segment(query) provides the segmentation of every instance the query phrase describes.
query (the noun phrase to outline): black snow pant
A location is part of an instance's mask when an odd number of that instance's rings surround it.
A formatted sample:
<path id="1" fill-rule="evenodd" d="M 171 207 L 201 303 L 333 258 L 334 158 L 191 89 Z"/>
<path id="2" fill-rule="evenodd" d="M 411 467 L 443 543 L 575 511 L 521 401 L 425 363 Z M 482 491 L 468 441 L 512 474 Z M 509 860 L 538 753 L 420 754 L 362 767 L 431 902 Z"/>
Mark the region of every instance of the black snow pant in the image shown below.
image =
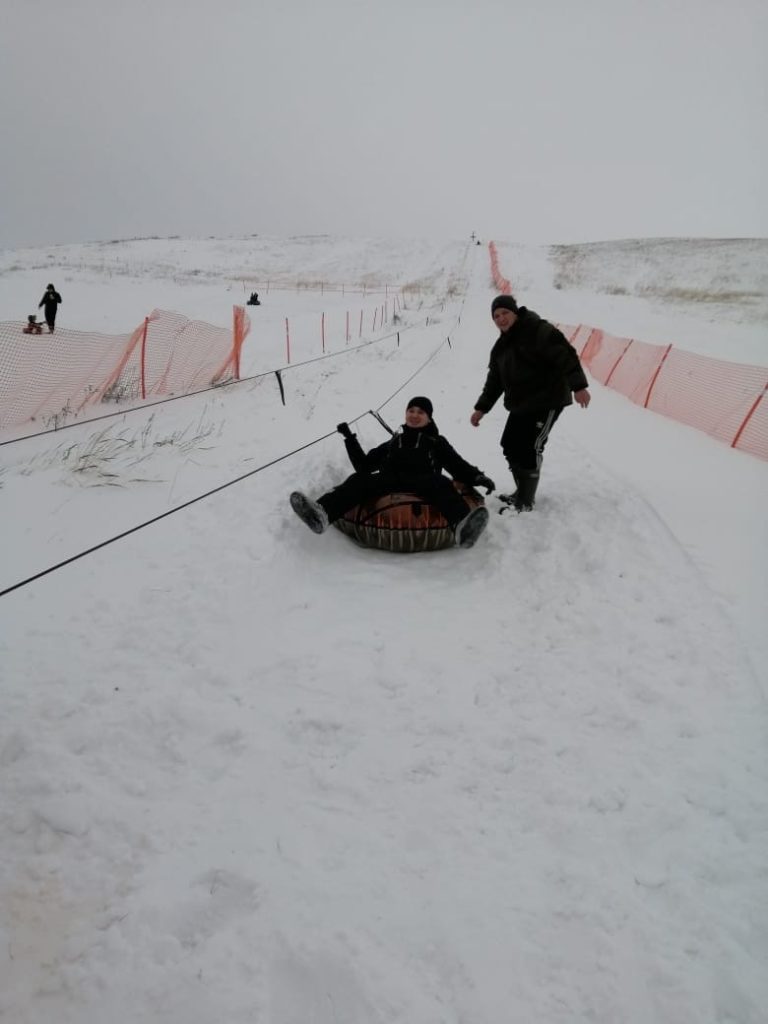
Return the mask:
<path id="1" fill-rule="evenodd" d="M 57 304 L 48 305 L 47 303 L 44 307 L 44 312 L 45 320 L 50 332 L 54 332 L 57 310 Z"/>
<path id="2" fill-rule="evenodd" d="M 437 508 L 453 528 L 470 512 L 470 507 L 456 490 L 448 477 L 438 474 L 407 476 L 384 471 L 375 473 L 354 473 L 338 486 L 318 499 L 328 515 L 329 522 L 334 522 L 351 508 L 369 499 L 377 498 L 389 493 L 398 492 L 413 493 L 427 503 Z"/>
<path id="3" fill-rule="evenodd" d="M 542 463 L 543 451 L 552 428 L 562 411 L 563 406 L 529 414 L 509 414 L 500 442 L 504 455 L 513 474 L 516 469 L 538 475 Z"/>

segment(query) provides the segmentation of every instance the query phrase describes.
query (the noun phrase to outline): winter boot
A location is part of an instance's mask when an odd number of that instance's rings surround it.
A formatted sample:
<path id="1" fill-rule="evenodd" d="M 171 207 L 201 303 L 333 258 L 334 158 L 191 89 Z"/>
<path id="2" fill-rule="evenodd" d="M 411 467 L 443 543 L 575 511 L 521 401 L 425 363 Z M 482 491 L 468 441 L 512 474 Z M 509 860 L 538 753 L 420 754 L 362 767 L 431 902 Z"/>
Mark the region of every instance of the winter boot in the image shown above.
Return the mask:
<path id="1" fill-rule="evenodd" d="M 539 481 L 539 471 L 520 471 L 518 481 L 518 489 L 511 504 L 519 512 L 532 510 L 535 503 L 535 497 Z"/>
<path id="2" fill-rule="evenodd" d="M 328 528 L 329 522 L 328 516 L 322 505 L 306 497 L 303 493 L 297 491 L 290 494 L 290 501 L 291 507 L 298 517 L 315 533 L 321 534 Z"/>
<path id="3" fill-rule="evenodd" d="M 486 508 L 482 506 L 474 509 L 458 523 L 455 529 L 455 539 L 460 548 L 469 548 L 473 546 L 488 524 L 489 514 Z"/>
<path id="4" fill-rule="evenodd" d="M 520 480 L 522 471 L 518 465 L 510 465 L 510 470 L 513 476 L 516 488 L 515 492 L 498 495 L 500 501 L 508 505 L 514 505 L 516 500 L 518 491 L 520 487 Z"/>

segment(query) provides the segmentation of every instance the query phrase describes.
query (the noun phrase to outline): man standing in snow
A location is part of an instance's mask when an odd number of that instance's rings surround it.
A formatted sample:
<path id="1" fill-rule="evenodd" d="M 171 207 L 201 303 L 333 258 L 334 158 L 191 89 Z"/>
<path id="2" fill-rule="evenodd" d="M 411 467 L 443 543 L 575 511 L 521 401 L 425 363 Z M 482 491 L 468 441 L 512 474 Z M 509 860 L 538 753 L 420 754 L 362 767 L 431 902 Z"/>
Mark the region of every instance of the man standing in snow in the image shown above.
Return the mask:
<path id="1" fill-rule="evenodd" d="M 509 413 L 500 443 L 516 484 L 516 492 L 499 497 L 520 512 L 533 508 L 539 480 L 543 451 L 552 427 L 564 408 L 574 400 L 584 409 L 591 399 L 586 378 L 577 353 L 559 330 L 532 311 L 518 305 L 512 295 L 499 295 L 492 302 L 491 313 L 500 335 L 491 351 L 487 379 L 470 419 L 475 428 L 503 393 L 505 407 Z"/>
<path id="2" fill-rule="evenodd" d="M 55 290 L 54 285 L 49 283 L 45 292 L 37 308 L 44 307 L 44 313 L 46 322 L 50 333 L 54 332 L 58 304 L 62 302 L 61 295 Z"/>

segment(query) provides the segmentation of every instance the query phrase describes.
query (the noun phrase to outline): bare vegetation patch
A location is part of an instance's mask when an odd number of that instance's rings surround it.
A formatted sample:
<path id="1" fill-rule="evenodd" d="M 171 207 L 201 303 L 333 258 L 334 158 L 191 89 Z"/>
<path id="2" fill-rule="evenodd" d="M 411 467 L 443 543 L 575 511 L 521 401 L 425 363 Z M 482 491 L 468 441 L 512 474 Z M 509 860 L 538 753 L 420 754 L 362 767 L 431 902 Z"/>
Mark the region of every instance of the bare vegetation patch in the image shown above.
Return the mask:
<path id="1" fill-rule="evenodd" d="M 551 246 L 549 252 L 553 268 L 553 286 L 561 290 L 575 289 L 619 296 L 632 296 L 694 307 L 720 305 L 733 319 L 768 320 L 768 239 L 632 239 L 623 241 Z"/>
<path id="2" fill-rule="evenodd" d="M 187 457 L 214 447 L 209 441 L 221 432 L 213 423 L 205 422 L 204 415 L 175 432 L 155 434 L 154 428 L 154 415 L 150 417 L 142 429 L 131 431 L 122 430 L 113 425 L 100 430 L 81 442 L 63 443 L 50 450 L 36 455 L 18 469 L 20 474 L 26 476 L 42 471 L 54 469 L 63 470 L 66 482 L 73 482 L 85 486 L 122 486 L 138 483 L 162 482 L 163 477 L 153 475 L 153 462 L 160 452 L 168 452 Z"/>
<path id="3" fill-rule="evenodd" d="M 465 294 L 468 287 L 468 281 L 466 277 L 462 275 L 452 275 L 449 280 L 446 290 L 446 298 L 455 298 Z"/>
<path id="4" fill-rule="evenodd" d="M 408 296 L 419 296 L 426 292 L 433 291 L 435 286 L 435 277 L 429 277 L 405 283 L 401 289 L 404 294 Z"/>
<path id="5" fill-rule="evenodd" d="M 698 303 L 708 303 L 739 304 L 759 301 L 764 297 L 761 293 L 752 291 L 708 291 L 692 288 L 650 288 L 644 290 L 644 294 L 652 295 L 668 301 L 674 301 Z"/>

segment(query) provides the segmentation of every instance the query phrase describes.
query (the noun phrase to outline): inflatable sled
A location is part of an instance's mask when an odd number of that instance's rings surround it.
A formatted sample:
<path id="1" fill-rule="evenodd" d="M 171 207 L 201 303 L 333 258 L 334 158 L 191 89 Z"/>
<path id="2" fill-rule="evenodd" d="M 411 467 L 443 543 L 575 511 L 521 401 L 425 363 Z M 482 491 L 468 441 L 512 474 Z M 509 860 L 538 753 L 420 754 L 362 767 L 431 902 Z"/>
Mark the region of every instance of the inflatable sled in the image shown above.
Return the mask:
<path id="1" fill-rule="evenodd" d="M 334 526 L 363 546 L 401 553 L 409 553 L 440 550 L 455 545 L 454 533 L 448 522 L 437 509 L 412 493 L 404 492 L 393 492 L 352 508 L 342 517 L 334 522 Z M 452 482 L 471 509 L 484 505 L 484 498 L 472 488 L 457 481 Z"/>

